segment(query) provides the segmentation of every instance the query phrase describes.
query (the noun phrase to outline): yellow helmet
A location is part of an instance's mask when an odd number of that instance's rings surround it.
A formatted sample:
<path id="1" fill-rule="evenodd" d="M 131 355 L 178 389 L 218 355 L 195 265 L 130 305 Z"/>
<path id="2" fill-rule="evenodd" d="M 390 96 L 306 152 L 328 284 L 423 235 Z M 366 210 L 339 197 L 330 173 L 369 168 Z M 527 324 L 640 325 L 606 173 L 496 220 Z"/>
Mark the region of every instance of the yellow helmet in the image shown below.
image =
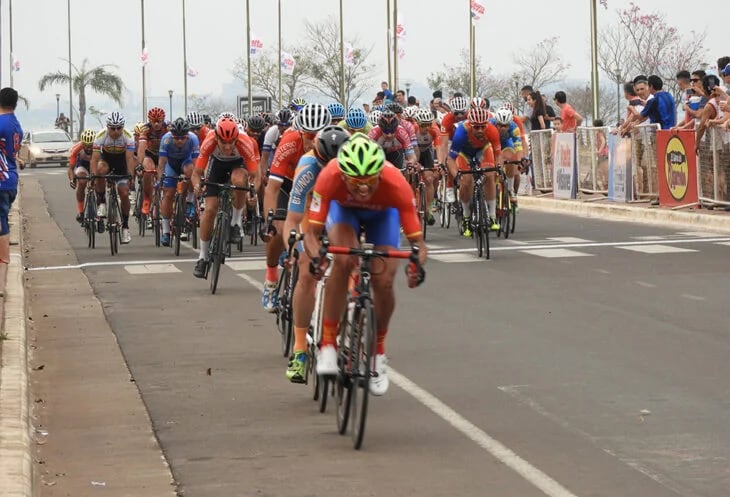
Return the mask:
<path id="1" fill-rule="evenodd" d="M 92 129 L 86 129 L 81 133 L 80 138 L 83 145 L 89 146 L 92 145 L 96 136 L 96 132 Z"/>
<path id="2" fill-rule="evenodd" d="M 141 122 L 139 122 L 135 124 L 134 129 L 134 135 L 136 136 L 140 135 L 145 125 L 145 123 Z"/>

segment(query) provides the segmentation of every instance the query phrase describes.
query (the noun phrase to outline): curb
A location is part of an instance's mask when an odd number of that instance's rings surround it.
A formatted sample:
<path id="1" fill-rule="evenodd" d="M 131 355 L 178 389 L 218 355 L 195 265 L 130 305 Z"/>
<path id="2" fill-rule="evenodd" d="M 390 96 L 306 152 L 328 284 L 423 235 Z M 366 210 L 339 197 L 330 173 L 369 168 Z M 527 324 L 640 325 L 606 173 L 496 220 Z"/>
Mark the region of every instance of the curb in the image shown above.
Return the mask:
<path id="1" fill-rule="evenodd" d="M 31 453 L 31 443 L 29 409 L 28 366 L 24 283 L 23 281 L 21 220 L 19 208 L 21 198 L 19 185 L 18 194 L 10 213 L 12 221 L 10 236 L 12 240 L 18 240 L 17 244 L 10 247 L 11 262 L 8 266 L 4 305 L 3 330 L 9 337 L 3 343 L 0 372 L 0 494 L 6 497 L 31 497 L 33 493 L 33 469 Z"/>
<path id="2" fill-rule="evenodd" d="M 528 196 L 519 196 L 519 206 L 546 212 L 567 214 L 582 217 L 626 222 L 630 222 L 693 229 L 699 229 L 730 233 L 730 215 L 680 211 L 656 207 L 642 207 L 623 204 L 606 204 L 594 203 L 578 200 L 561 200 L 550 198 L 540 198 Z"/>

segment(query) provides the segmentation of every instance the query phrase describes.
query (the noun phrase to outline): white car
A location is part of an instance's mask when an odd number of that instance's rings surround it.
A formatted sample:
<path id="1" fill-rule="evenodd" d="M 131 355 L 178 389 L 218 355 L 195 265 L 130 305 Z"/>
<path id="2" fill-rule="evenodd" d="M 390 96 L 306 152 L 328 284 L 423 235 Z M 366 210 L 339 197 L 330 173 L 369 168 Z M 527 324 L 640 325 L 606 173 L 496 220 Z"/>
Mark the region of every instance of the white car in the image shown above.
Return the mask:
<path id="1" fill-rule="evenodd" d="M 27 165 L 34 169 L 38 164 L 57 163 L 63 167 L 68 167 L 69 153 L 74 144 L 69 135 L 63 129 L 48 130 L 29 132 L 25 132 L 23 138 L 18 156 L 24 166 Z"/>

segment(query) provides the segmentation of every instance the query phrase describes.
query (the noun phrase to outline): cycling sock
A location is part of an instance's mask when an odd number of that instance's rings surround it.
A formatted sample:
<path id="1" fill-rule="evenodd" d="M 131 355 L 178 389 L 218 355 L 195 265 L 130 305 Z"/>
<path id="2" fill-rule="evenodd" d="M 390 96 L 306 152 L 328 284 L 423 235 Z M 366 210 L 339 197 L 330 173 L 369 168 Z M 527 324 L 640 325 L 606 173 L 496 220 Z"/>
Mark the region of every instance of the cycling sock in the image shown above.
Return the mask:
<path id="1" fill-rule="evenodd" d="M 77 207 L 78 213 L 83 213 L 84 207 L 84 202 L 83 200 L 81 201 L 77 201 Z"/>
<path id="2" fill-rule="evenodd" d="M 465 217 L 471 217 L 471 202 L 461 202 L 463 211 Z"/>
<path id="3" fill-rule="evenodd" d="M 267 266 L 266 270 L 266 274 L 265 276 L 266 282 L 271 282 L 276 283 L 278 280 L 278 266 L 271 267 Z"/>
<path id="4" fill-rule="evenodd" d="M 162 234 L 166 234 L 170 233 L 170 219 L 168 218 L 163 218 L 161 219 L 162 229 Z"/>
<path id="5" fill-rule="evenodd" d="M 321 347 L 329 345 L 334 346 L 336 345 L 336 339 L 338 328 L 338 322 L 324 319 L 323 324 Z"/>
<path id="6" fill-rule="evenodd" d="M 294 326 L 294 343 L 292 349 L 294 352 L 305 351 L 307 348 L 307 342 L 306 338 L 308 327 L 300 327 Z"/>
<path id="7" fill-rule="evenodd" d="M 233 214 L 231 218 L 231 226 L 238 225 L 239 227 L 242 226 L 242 217 L 243 209 L 241 208 L 242 209 L 233 208 Z"/>
<path id="8" fill-rule="evenodd" d="M 496 199 L 494 200 L 487 200 L 487 204 L 488 212 L 491 217 L 495 217 L 496 211 Z"/>
<path id="9" fill-rule="evenodd" d="M 208 251 L 210 243 L 210 241 L 203 241 L 201 238 L 200 243 L 200 248 L 199 259 L 208 260 Z"/>
<path id="10" fill-rule="evenodd" d="M 377 341 L 376 354 L 385 354 L 385 344 L 386 336 L 388 331 L 389 330 L 386 329 L 382 330 L 378 330 L 377 335 Z"/>
<path id="11" fill-rule="evenodd" d="M 129 229 L 128 221 L 129 219 L 129 215 L 123 215 L 122 218 L 122 229 Z"/>

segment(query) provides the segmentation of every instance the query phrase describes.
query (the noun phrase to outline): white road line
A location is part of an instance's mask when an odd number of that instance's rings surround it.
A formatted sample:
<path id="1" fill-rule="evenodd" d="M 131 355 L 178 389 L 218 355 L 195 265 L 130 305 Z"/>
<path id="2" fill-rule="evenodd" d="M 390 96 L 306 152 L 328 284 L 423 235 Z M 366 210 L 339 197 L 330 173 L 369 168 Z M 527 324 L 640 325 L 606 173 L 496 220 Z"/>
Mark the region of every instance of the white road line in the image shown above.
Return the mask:
<path id="1" fill-rule="evenodd" d="M 524 250 L 520 252 L 540 257 L 551 258 L 579 257 L 587 256 L 595 255 L 587 253 L 560 248 L 554 248 L 550 249 Z"/>
<path id="2" fill-rule="evenodd" d="M 701 301 L 705 300 L 705 297 L 693 295 L 691 294 L 682 294 L 681 296 L 684 298 L 691 300 L 697 301 Z"/>
<path id="3" fill-rule="evenodd" d="M 656 286 L 657 285 L 641 281 L 636 281 L 635 283 L 640 286 L 647 288 L 655 288 Z"/>
<path id="4" fill-rule="evenodd" d="M 596 271 L 603 274 L 611 274 L 611 272 L 607 270 L 603 269 L 595 269 L 595 271 Z"/>
<path id="5" fill-rule="evenodd" d="M 506 446 L 483 431 L 431 394 L 417 385 L 406 377 L 389 367 L 389 376 L 396 385 L 412 396 L 430 410 L 498 460 L 517 473 L 543 492 L 549 497 L 577 497 L 556 481 L 520 457 Z M 264 284 L 245 273 L 237 273 L 240 277 L 262 292 Z"/>
<path id="6" fill-rule="evenodd" d="M 674 253 L 693 252 L 697 252 L 697 250 L 684 248 L 661 244 L 647 244 L 649 245 L 637 246 L 620 246 L 616 248 L 618 248 L 648 254 L 659 254 Z"/>
<path id="7" fill-rule="evenodd" d="M 590 240 L 574 237 L 548 237 L 547 240 L 555 241 L 563 243 L 589 243 L 593 241 L 591 240 Z"/>
<path id="8" fill-rule="evenodd" d="M 388 367 L 388 374 L 393 383 L 405 391 L 430 410 L 502 463 L 517 473 L 534 486 L 550 497 L 577 497 L 555 480 L 522 458 L 503 444 L 479 428 L 434 396 L 404 376 Z"/>
<path id="9" fill-rule="evenodd" d="M 192 259 L 182 258 L 174 258 L 176 259 L 152 260 L 122 261 L 110 261 L 88 262 L 74 265 L 52 266 L 26 267 L 25 270 L 30 271 L 68 270 L 69 269 L 80 269 L 90 267 L 106 267 L 132 265 L 167 264 L 196 262 L 197 258 Z M 227 261 L 256 261 L 265 260 L 265 256 L 238 257 L 227 258 Z"/>
<path id="10" fill-rule="evenodd" d="M 133 275 L 146 274 L 155 274 L 178 273 L 182 271 L 172 264 L 146 264 L 144 265 L 125 265 L 124 268 L 127 272 Z"/>
<path id="11" fill-rule="evenodd" d="M 549 244 L 530 246 L 531 250 L 547 248 L 578 248 L 601 247 L 621 247 L 651 245 L 655 245 L 655 240 L 650 241 L 618 242 L 596 242 L 588 243 L 554 244 Z M 724 237 L 709 239 L 705 238 L 697 239 L 663 240 L 663 244 L 713 243 L 722 242 L 726 242 L 730 243 L 730 238 Z M 467 248 L 463 249 L 449 249 L 429 251 L 429 254 L 475 252 L 477 248 Z M 525 250 L 525 246 L 498 246 L 489 248 L 492 251 L 508 251 Z"/>

